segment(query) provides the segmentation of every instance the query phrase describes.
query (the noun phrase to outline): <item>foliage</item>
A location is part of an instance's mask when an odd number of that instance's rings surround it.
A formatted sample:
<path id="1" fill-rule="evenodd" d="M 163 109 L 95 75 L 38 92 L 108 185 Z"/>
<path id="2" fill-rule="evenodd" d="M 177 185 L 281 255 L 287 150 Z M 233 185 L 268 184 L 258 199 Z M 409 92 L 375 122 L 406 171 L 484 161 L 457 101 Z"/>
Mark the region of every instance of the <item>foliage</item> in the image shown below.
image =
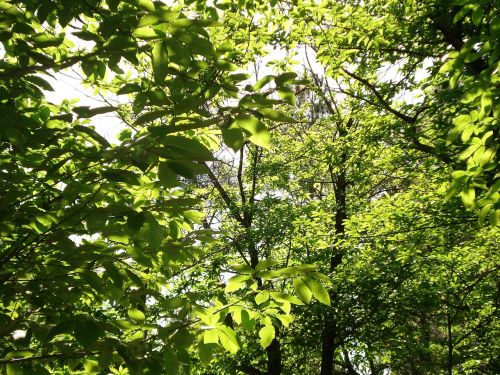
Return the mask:
<path id="1" fill-rule="evenodd" d="M 2 159 L 1 232 L 1 285 L 2 357 L 8 373 L 27 371 L 44 373 L 63 364 L 71 371 L 96 373 L 111 366 L 126 365 L 130 373 L 155 373 L 173 360 L 188 369 L 188 349 L 195 338 L 193 331 L 203 319 L 192 316 L 193 309 L 208 302 L 195 294 L 173 299 L 167 291 L 186 265 L 204 256 L 204 249 L 198 246 L 199 241 L 210 240 L 211 234 L 199 229 L 203 218 L 199 199 L 181 186 L 205 170 L 202 162 L 214 159 L 211 150 L 218 147 L 212 132 L 201 130 L 208 127 L 230 128 L 241 137 L 265 146 L 269 138 L 267 129 L 256 116 L 265 117 L 277 112 L 272 109 L 274 102 L 255 104 L 257 99 L 266 100 L 256 89 L 240 97 L 238 83 L 246 78 L 245 74 L 233 73 L 237 59 L 232 45 L 210 35 L 209 27 L 217 27 L 217 13 L 206 9 L 171 7 L 149 1 L 126 2 L 89 0 L 76 3 L 44 1 L 1 2 L 2 40 L 5 55 L 1 68 Z M 67 68 L 81 68 L 83 81 L 102 94 L 106 92 L 131 98 L 126 104 L 93 108 L 75 106 L 75 102 L 50 103 L 43 93 L 53 89 L 45 78 Z M 106 112 L 116 112 L 125 125 L 115 146 L 96 132 L 89 119 Z M 215 107 L 228 97 L 242 100 L 245 105 Z M 237 347 L 233 332 L 227 327 L 225 341 Z M 177 366 L 167 366 L 164 371 L 177 371 Z M 45 368 L 47 359 L 57 360 Z"/>
<path id="2" fill-rule="evenodd" d="M 500 12 L 495 0 L 363 1 L 188 1 L 175 3 L 146 0 L 21 1 L 0 2 L 0 38 L 3 56 L 0 69 L 0 374 L 86 373 L 91 374 L 235 374 L 362 374 L 498 373 L 498 263 L 500 208 L 498 75 Z M 79 106 L 70 97 L 58 104 L 50 100 L 51 84 L 70 70 L 81 77 L 82 84 L 103 100 L 100 107 Z M 98 133 L 108 114 L 120 119 L 123 128 L 115 141 Z M 278 61 L 266 56 L 273 47 L 287 56 Z"/>

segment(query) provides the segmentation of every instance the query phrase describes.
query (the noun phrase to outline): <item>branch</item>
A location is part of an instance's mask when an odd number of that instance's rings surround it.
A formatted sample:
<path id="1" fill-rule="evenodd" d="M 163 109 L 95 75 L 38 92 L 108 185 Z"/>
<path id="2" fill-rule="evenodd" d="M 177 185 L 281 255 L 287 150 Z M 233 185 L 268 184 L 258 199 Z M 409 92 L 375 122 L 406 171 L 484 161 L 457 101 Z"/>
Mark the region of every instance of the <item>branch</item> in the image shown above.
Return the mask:
<path id="1" fill-rule="evenodd" d="M 434 23 L 436 29 L 441 32 L 444 37 L 445 42 L 452 46 L 456 51 L 460 52 L 465 44 L 464 39 L 462 25 L 462 20 L 454 24 L 451 22 L 459 8 L 454 8 L 450 14 L 442 10 L 438 13 Z M 480 75 L 482 71 L 488 69 L 488 64 L 483 57 L 479 57 L 479 58 L 471 62 L 466 63 L 465 66 L 476 76 Z M 478 33 L 474 35 L 468 35 L 467 38 L 479 36 Z M 470 52 L 475 53 L 478 51 L 473 47 Z"/>
<path id="2" fill-rule="evenodd" d="M 349 375 L 360 375 L 355 369 L 351 361 L 347 350 L 343 348 L 342 347 L 342 352 L 344 356 L 345 364 L 345 366 Z"/>
<path id="3" fill-rule="evenodd" d="M 230 211 L 232 216 L 240 223 L 243 224 L 244 220 L 237 211 L 237 210 L 233 202 L 223 187 L 220 183 L 215 175 L 205 162 L 201 163 L 206 167 L 208 176 L 211 181 L 219 193 L 222 199 Z"/>
<path id="4" fill-rule="evenodd" d="M 244 206 L 246 202 L 246 198 L 243 184 L 242 175 L 243 170 L 244 152 L 244 145 L 240 150 L 240 157 L 237 175 L 238 184 L 241 198 L 242 205 Z"/>
<path id="5" fill-rule="evenodd" d="M 72 354 L 60 353 L 45 355 L 28 357 L 20 358 L 5 359 L 0 359 L 0 365 L 10 364 L 14 364 L 27 362 L 40 361 L 50 361 L 54 359 L 63 359 L 80 358 L 84 357 L 88 355 L 93 355 L 101 353 L 96 351 L 97 352 L 77 352 Z"/>
<path id="6" fill-rule="evenodd" d="M 403 113 L 398 111 L 389 105 L 385 98 L 379 93 L 376 87 L 367 80 L 343 68 L 342 67 L 342 71 L 349 76 L 362 83 L 371 90 L 373 94 L 374 94 L 385 109 L 397 117 L 410 124 L 414 124 L 416 121 L 416 117 L 411 117 Z"/>
<path id="7" fill-rule="evenodd" d="M 419 115 L 428 107 L 424 106 L 418 109 L 413 117 L 411 117 L 393 108 L 389 104 L 379 92 L 376 87 L 367 80 L 343 68 L 342 69 L 343 72 L 362 83 L 372 91 L 384 109 L 411 125 L 415 125 Z M 415 149 L 435 156 L 447 164 L 453 163 L 453 159 L 448 155 L 437 152 L 435 147 L 430 146 L 423 143 L 418 139 L 415 127 L 411 128 L 412 134 L 411 140 Z"/>

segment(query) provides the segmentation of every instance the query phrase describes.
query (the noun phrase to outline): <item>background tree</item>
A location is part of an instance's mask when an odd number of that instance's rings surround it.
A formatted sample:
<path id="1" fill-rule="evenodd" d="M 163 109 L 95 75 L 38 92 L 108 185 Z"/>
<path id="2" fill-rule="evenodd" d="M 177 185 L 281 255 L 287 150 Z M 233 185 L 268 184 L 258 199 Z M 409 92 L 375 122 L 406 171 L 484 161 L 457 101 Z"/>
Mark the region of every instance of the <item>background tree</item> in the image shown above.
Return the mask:
<path id="1" fill-rule="evenodd" d="M 219 2 L 189 1 L 169 6 L 159 1 L 28 1 L 0 3 L 0 40 L 4 48 L 0 71 L 0 175 L 0 366 L 3 373 L 136 373 L 359 374 L 498 373 L 498 221 L 500 216 L 498 173 L 498 7 L 494 1 L 323 1 Z M 102 107 L 77 106 L 71 99 L 56 104 L 46 99 L 51 79 L 69 68 L 81 75 L 83 83 L 102 96 Z M 124 124 L 117 140 L 105 139 L 93 126 L 101 114 L 115 114 Z M 273 47 L 287 55 L 280 62 L 265 56 Z M 243 72 L 251 69 L 260 74 L 256 80 Z M 295 65 L 294 59 L 304 59 L 304 66 Z"/>

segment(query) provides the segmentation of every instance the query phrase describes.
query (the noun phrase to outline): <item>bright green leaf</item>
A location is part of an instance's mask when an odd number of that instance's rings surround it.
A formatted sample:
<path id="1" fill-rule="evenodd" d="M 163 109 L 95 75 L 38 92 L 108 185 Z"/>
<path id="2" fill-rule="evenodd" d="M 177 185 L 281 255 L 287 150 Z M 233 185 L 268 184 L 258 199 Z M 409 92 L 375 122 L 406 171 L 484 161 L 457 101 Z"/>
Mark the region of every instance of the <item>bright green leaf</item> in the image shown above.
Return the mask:
<path id="1" fill-rule="evenodd" d="M 271 343 L 275 336 L 275 330 L 273 326 L 271 325 L 265 325 L 264 327 L 259 330 L 260 344 L 264 349 L 268 347 Z"/>
<path id="2" fill-rule="evenodd" d="M 140 310 L 136 308 L 132 308 L 128 310 L 128 317 L 138 322 L 143 322 L 145 319 L 145 314 Z"/>

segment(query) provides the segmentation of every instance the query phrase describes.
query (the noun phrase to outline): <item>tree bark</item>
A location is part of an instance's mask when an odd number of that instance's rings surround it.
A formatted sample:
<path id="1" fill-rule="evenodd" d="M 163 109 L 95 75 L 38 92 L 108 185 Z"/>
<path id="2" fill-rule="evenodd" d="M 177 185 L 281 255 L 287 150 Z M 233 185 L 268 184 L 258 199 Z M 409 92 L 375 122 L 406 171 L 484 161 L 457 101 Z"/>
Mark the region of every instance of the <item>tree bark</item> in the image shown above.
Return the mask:
<path id="1" fill-rule="evenodd" d="M 449 375 L 452 375 L 453 371 L 453 345 L 452 326 L 452 322 L 451 315 L 448 307 L 447 314 L 447 342 L 448 350 L 447 367 L 447 371 Z"/>
<path id="2" fill-rule="evenodd" d="M 267 362 L 267 375 L 277 375 L 281 374 L 282 370 L 282 360 L 281 349 L 279 340 L 275 338 L 271 343 L 266 349 L 267 357 L 268 357 Z"/>
<path id="3" fill-rule="evenodd" d="M 321 375 L 332 375 L 333 371 L 334 361 L 334 356 L 336 349 L 336 345 L 335 341 L 336 337 L 336 325 L 335 318 L 332 316 L 327 317 L 323 327 L 322 340 L 322 347 L 321 370 Z"/>
<path id="4" fill-rule="evenodd" d="M 347 152 L 343 151 L 340 162 L 343 168 L 337 173 L 333 173 L 333 167 L 329 164 L 329 169 L 334 189 L 336 202 L 335 221 L 335 229 L 337 240 L 343 237 L 345 233 L 345 227 L 344 222 L 347 218 L 346 203 L 347 183 L 346 172 L 343 167 L 347 160 Z M 322 348 L 321 375 L 332 375 L 334 366 L 334 359 L 335 353 L 338 348 L 340 341 L 338 337 L 338 329 L 334 311 L 329 311 L 324 321 L 322 336 Z M 333 246 L 330 262 L 330 273 L 334 272 L 337 267 L 341 264 L 343 256 L 343 252 L 340 246 Z M 347 128 L 353 124 L 350 118 L 345 125 L 339 128 L 339 138 L 344 138 L 347 134 Z M 337 298 L 336 293 L 330 292 L 330 299 L 333 306 Z"/>

